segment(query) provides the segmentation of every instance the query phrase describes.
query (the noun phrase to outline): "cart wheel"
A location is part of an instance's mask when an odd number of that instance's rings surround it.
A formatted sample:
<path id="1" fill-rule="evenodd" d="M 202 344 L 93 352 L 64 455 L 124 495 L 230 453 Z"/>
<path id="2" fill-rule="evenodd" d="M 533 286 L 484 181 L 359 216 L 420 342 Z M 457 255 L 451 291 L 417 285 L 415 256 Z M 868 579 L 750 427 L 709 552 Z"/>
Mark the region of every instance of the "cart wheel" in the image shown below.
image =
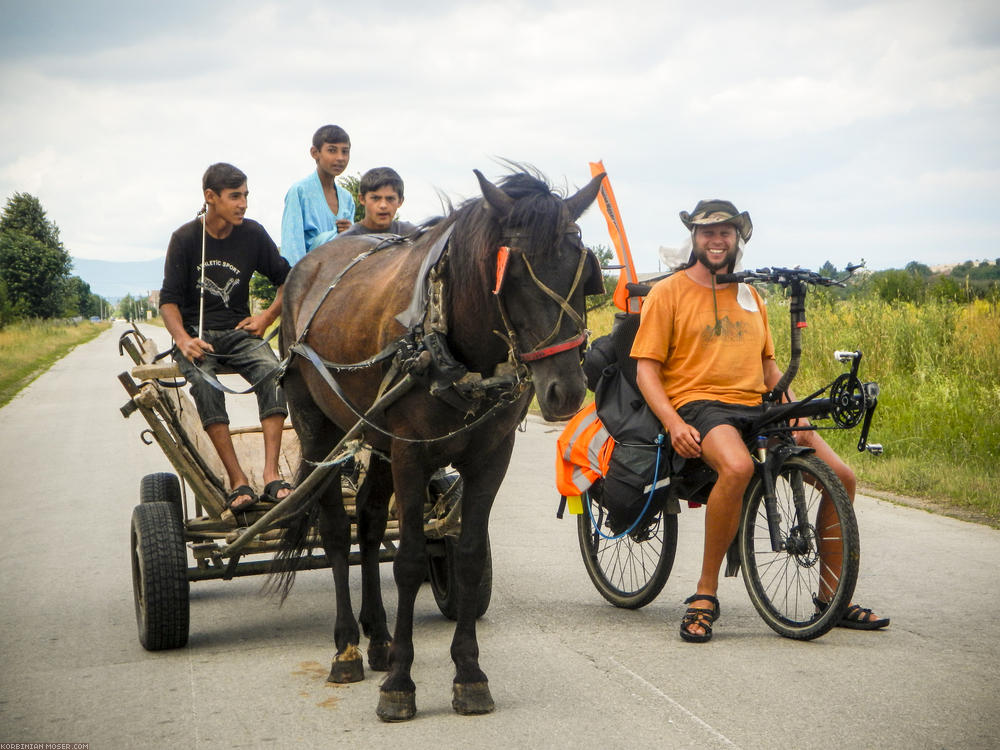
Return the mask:
<path id="1" fill-rule="evenodd" d="M 144 648 L 151 651 L 183 647 L 187 644 L 189 625 L 189 582 L 187 576 L 187 557 L 182 523 L 170 502 L 147 502 L 134 507 L 131 523 L 131 555 L 134 599 L 139 639 Z"/>
<path id="2" fill-rule="evenodd" d="M 442 540 L 428 543 L 428 568 L 429 578 L 436 603 L 442 615 L 451 620 L 457 620 L 457 607 L 456 554 L 457 540 L 451 537 L 446 537 Z M 490 605 L 492 588 L 492 561 L 490 544 L 487 540 L 485 565 L 478 592 L 477 618 L 484 615 Z"/>
<path id="3" fill-rule="evenodd" d="M 178 517 L 182 521 L 184 517 L 179 479 L 176 475 L 168 472 L 161 472 L 144 476 L 140 482 L 140 503 L 163 502 L 169 503 L 176 508 Z"/>

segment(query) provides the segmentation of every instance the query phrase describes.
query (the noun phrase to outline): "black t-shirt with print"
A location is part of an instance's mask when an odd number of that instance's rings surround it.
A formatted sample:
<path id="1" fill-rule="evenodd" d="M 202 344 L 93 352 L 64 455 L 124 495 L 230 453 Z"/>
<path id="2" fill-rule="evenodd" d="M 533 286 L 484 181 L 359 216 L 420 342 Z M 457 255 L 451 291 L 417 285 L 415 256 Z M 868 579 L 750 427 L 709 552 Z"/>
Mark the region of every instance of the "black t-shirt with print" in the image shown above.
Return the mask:
<path id="1" fill-rule="evenodd" d="M 279 253 L 275 244 L 261 224 L 245 218 L 242 223 L 234 226 L 228 236 L 221 240 L 205 234 L 205 269 L 204 330 L 230 330 L 249 315 L 249 282 L 255 270 L 279 286 L 284 283 L 290 269 L 288 262 Z M 197 330 L 199 313 L 201 271 L 202 231 L 201 219 L 197 218 L 176 230 L 171 237 L 166 256 L 163 284 L 160 293 L 160 304 L 173 303 L 179 307 L 184 325 L 191 331 Z"/>

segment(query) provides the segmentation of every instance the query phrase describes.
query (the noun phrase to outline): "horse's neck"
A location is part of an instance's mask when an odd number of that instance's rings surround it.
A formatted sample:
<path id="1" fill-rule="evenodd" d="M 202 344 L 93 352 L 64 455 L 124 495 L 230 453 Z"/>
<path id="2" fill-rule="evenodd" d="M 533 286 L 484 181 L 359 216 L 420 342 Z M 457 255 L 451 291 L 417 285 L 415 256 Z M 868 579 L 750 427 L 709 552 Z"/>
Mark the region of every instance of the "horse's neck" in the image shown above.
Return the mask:
<path id="1" fill-rule="evenodd" d="M 497 303 L 491 290 L 474 289 L 475 283 L 472 279 L 458 280 L 453 275 L 446 287 L 446 314 L 448 329 L 448 340 L 454 356 L 471 371 L 489 374 L 508 357 L 508 346 L 494 331 L 504 332 L 504 328 Z"/>

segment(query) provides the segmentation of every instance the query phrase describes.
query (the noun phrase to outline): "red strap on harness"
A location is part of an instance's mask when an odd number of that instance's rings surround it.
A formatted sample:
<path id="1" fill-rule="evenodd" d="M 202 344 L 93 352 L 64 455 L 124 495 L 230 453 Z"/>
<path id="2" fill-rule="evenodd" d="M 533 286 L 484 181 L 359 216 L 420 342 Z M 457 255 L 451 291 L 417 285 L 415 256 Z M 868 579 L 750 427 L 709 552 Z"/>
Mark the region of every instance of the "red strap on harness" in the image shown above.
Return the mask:
<path id="1" fill-rule="evenodd" d="M 510 255 L 510 249 L 506 246 L 501 246 L 498 250 L 496 268 L 496 284 L 493 292 L 494 296 L 499 294 L 503 281 Z"/>
<path id="2" fill-rule="evenodd" d="M 577 336 L 560 343 L 545 348 L 520 355 L 520 359 L 525 362 L 536 361 L 580 346 L 586 342 L 587 338 L 587 333 L 583 332 Z"/>

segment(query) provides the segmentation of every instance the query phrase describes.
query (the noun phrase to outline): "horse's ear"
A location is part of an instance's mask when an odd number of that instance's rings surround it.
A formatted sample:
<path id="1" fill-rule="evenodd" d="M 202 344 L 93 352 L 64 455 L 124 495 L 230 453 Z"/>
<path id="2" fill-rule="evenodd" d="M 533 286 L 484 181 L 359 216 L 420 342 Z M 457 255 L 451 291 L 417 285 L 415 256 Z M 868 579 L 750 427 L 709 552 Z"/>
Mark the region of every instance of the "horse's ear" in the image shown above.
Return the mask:
<path id="1" fill-rule="evenodd" d="M 506 217 L 510 212 L 514 204 L 514 199 L 486 179 L 480 171 L 474 169 L 474 172 L 479 182 L 482 193 L 489 206 L 501 217 Z"/>
<path id="2" fill-rule="evenodd" d="M 603 275 L 600 262 L 593 250 L 587 249 L 587 276 L 584 285 L 584 294 L 588 296 L 591 295 L 601 295 L 606 293 Z"/>
<path id="3" fill-rule="evenodd" d="M 602 172 L 593 178 L 588 184 L 574 195 L 565 200 L 565 204 L 569 212 L 570 216 L 574 221 L 581 216 L 594 200 L 598 193 L 601 183 L 606 174 Z"/>

